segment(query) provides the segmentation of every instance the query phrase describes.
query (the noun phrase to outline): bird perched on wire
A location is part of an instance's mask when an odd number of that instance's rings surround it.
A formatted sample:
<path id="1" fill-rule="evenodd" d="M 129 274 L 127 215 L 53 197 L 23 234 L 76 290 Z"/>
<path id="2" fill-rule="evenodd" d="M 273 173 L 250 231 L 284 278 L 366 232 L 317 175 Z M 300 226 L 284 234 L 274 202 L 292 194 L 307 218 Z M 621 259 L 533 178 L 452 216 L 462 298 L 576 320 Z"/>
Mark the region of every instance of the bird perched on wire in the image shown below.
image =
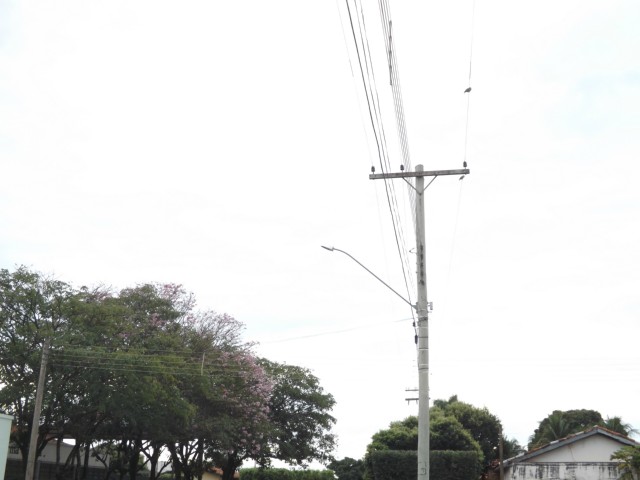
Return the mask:
<path id="1" fill-rule="evenodd" d="M 403 171 L 404 171 L 404 166 L 402 163 L 400 166 L 400 170 Z"/>
<path id="2" fill-rule="evenodd" d="M 466 160 L 464 161 L 463 162 L 463 168 L 467 168 L 467 164 Z"/>
<path id="3" fill-rule="evenodd" d="M 463 93 L 467 93 L 471 92 L 472 88 L 471 87 L 467 87 L 469 88 L 465 89 Z"/>
<path id="4" fill-rule="evenodd" d="M 371 168 L 371 172 L 374 173 L 375 173 L 375 168 L 373 165 Z"/>

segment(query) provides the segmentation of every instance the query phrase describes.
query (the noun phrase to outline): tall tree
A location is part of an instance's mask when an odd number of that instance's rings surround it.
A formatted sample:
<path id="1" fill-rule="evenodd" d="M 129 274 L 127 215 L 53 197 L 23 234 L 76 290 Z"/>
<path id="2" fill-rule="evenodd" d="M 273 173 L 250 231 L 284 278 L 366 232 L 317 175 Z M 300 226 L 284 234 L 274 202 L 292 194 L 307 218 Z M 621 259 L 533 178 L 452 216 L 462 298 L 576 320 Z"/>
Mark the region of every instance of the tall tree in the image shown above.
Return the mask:
<path id="1" fill-rule="evenodd" d="M 212 311 L 200 312 L 189 312 L 182 317 L 181 338 L 185 349 L 194 353 L 193 360 L 197 366 L 196 375 L 184 378 L 181 389 L 195 408 L 195 415 L 188 429 L 173 442 L 168 445 L 174 469 L 178 476 L 187 480 L 200 477 L 211 460 L 217 466 L 228 465 L 224 475 L 233 470 L 230 475 L 247 455 L 258 456 L 262 447 L 271 383 L 251 352 L 250 346 L 240 340 L 242 324 L 228 315 L 219 315 Z"/>
<path id="2" fill-rule="evenodd" d="M 39 274 L 24 267 L 19 267 L 13 273 L 5 269 L 0 270 L 0 408 L 15 418 L 15 425 L 11 433 L 11 439 L 20 449 L 25 467 L 28 452 L 41 356 L 45 337 L 54 338 L 61 332 L 67 323 L 68 303 L 73 294 L 72 288 L 63 282 Z M 51 389 L 48 385 L 41 415 L 41 425 L 37 426 L 40 434 L 37 449 L 39 454 L 46 444 L 46 438 L 53 433 L 55 424 L 53 416 L 60 407 L 57 402 L 61 401 L 61 396 L 50 394 Z"/>
<path id="3" fill-rule="evenodd" d="M 332 460 L 331 453 L 335 445 L 335 436 L 330 432 L 335 420 L 330 413 L 335 403 L 333 396 L 325 392 L 318 379 L 307 369 L 301 367 L 281 364 L 260 358 L 259 363 L 272 387 L 265 410 L 250 411 L 252 422 L 245 421 L 243 430 L 248 437 L 261 440 L 257 448 L 247 448 L 251 443 L 241 438 L 223 459 L 224 479 L 232 478 L 233 473 L 243 460 L 250 458 L 262 465 L 268 465 L 273 458 L 293 465 L 306 466 L 308 462 L 315 460 L 326 463 Z M 259 423 L 260 414 L 266 414 Z"/>
<path id="4" fill-rule="evenodd" d="M 479 443 L 473 436 L 472 432 L 468 429 L 455 417 L 451 415 L 447 415 L 437 408 L 433 408 L 430 413 L 431 417 L 430 428 L 430 448 L 433 450 L 475 451 L 478 453 L 480 459 L 484 458 L 482 449 Z"/>
<path id="5" fill-rule="evenodd" d="M 618 433 L 622 435 L 627 436 L 638 433 L 638 430 L 634 428 L 631 424 L 624 422 L 621 417 L 617 416 L 612 417 L 607 417 L 601 425 L 614 432 Z"/>
<path id="6" fill-rule="evenodd" d="M 403 420 L 391 422 L 388 428 L 380 430 L 373 435 L 371 443 L 367 447 L 367 451 L 376 450 L 417 450 L 418 442 L 418 416 L 409 416 Z"/>
<path id="7" fill-rule="evenodd" d="M 223 480 L 231 480 L 235 472 L 245 459 L 253 459 L 259 461 L 265 458 L 265 450 L 269 427 L 269 409 L 268 404 L 273 385 L 269 378 L 254 356 L 246 352 L 238 352 L 232 355 L 227 353 L 228 361 L 237 363 L 240 367 L 236 374 L 228 377 L 222 385 L 222 392 L 225 405 L 228 410 L 224 416 L 220 416 L 217 425 L 218 434 L 208 449 L 209 456 L 223 467 Z"/>
<path id="8" fill-rule="evenodd" d="M 335 398 L 323 389 L 318 378 L 306 368 L 273 362 L 262 358 L 260 364 L 273 384 L 273 389 L 269 399 L 269 416 L 270 428 L 266 452 L 273 458 L 295 465 L 303 465 L 314 460 L 325 462 L 331 461 L 331 453 L 335 445 L 335 435 L 330 431 L 336 420 L 330 413 L 335 404 Z"/>
<path id="9" fill-rule="evenodd" d="M 549 442 L 563 438 L 569 435 L 592 427 L 598 425 L 602 425 L 604 422 L 600 413 L 594 410 L 580 409 L 563 411 L 555 410 L 540 422 L 538 427 L 529 440 L 529 449 L 536 448 Z"/>
<path id="10" fill-rule="evenodd" d="M 129 477 L 133 479 L 142 466 L 138 463 L 142 453 L 172 437 L 185 426 L 192 413 L 192 408 L 179 389 L 178 374 L 184 373 L 184 358 L 173 353 L 179 345 L 176 340 L 176 332 L 181 328 L 178 320 L 182 313 L 174 307 L 174 300 L 163 295 L 167 286 L 141 285 L 114 294 L 104 289 L 89 291 L 85 288 L 77 295 L 70 327 L 63 338 L 62 348 L 53 356 L 53 365 L 61 369 L 82 370 L 86 374 L 78 378 L 83 382 L 74 386 L 83 394 L 77 404 L 80 414 L 85 408 L 85 417 L 76 415 L 70 427 L 75 438 L 88 446 L 97 439 L 109 443 L 122 461 L 126 458 Z M 157 462 L 157 454 L 151 453 L 150 458 L 153 467 Z"/>
<path id="11" fill-rule="evenodd" d="M 490 462 L 498 457 L 498 448 L 500 435 L 502 427 L 499 419 L 485 408 L 479 408 L 467 403 L 458 400 L 457 396 L 454 395 L 447 400 L 438 400 L 434 401 L 433 411 L 441 410 L 445 416 L 451 416 L 458 420 L 463 427 L 470 433 L 472 437 L 479 445 L 486 463 Z"/>
<path id="12" fill-rule="evenodd" d="M 569 420 L 565 419 L 564 415 L 560 412 L 554 412 L 553 414 L 546 418 L 545 426 L 541 426 L 540 434 L 538 436 L 537 445 L 541 445 L 564 438 L 575 432 L 576 427 L 570 424 Z"/>
<path id="13" fill-rule="evenodd" d="M 479 458 L 482 458 L 482 451 L 479 444 L 472 435 L 455 417 L 445 414 L 441 408 L 436 406 L 431 408 L 430 417 L 430 444 L 431 450 L 441 450 L 472 451 L 477 452 Z M 418 442 L 418 417 L 411 416 L 401 421 L 391 422 L 389 428 L 378 431 L 372 437 L 372 441 L 367 447 L 367 451 L 364 459 L 365 469 L 364 478 L 373 479 L 373 469 L 372 456 L 376 451 L 393 450 L 417 450 Z"/>
<path id="14" fill-rule="evenodd" d="M 520 444 L 517 439 L 513 438 L 503 437 L 503 458 L 506 459 L 514 457 L 521 453 L 523 453 L 525 450 Z"/>
<path id="15" fill-rule="evenodd" d="M 80 464 L 80 450 L 84 450 L 85 466 L 78 479 L 85 477 L 90 447 L 101 444 L 96 454 L 106 461 L 105 453 L 110 453 L 120 474 L 134 480 L 141 468 L 148 468 L 150 480 L 156 480 L 160 474 L 158 463 L 165 448 L 169 450 L 176 476 L 184 480 L 197 480 L 213 461 L 225 467 L 225 480 L 232 478 L 235 469 L 248 457 L 266 465 L 274 457 L 301 466 L 312 460 L 329 460 L 335 439 L 330 430 L 336 420 L 329 414 L 336 400 L 322 389 L 317 378 L 306 369 L 256 359 L 251 346 L 240 339 L 242 324 L 229 316 L 195 309 L 195 299 L 178 285 L 143 284 L 115 292 L 105 287 L 75 289 L 22 267 L 13 272 L 0 269 L 0 408 L 17 417 L 12 437 L 26 459 L 33 412 L 34 394 L 43 340 L 50 337 L 52 344 L 40 430 L 39 450 L 49 441 L 71 436 L 77 440 L 69 459 L 58 458 L 56 474 L 61 480 L 73 463 Z"/>

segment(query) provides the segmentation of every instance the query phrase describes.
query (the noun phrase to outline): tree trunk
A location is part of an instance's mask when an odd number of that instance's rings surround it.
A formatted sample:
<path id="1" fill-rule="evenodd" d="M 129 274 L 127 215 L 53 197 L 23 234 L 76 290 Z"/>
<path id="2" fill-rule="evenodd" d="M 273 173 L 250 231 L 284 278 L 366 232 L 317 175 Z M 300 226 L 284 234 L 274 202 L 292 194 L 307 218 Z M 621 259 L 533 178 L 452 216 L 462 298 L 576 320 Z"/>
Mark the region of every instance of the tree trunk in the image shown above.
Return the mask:
<path id="1" fill-rule="evenodd" d="M 156 448 L 153 445 L 149 447 L 152 449 L 151 455 L 149 457 L 149 469 L 150 471 L 149 480 L 156 480 L 157 472 L 156 474 L 159 454 L 160 452 L 160 448 Z"/>
<path id="2" fill-rule="evenodd" d="M 142 441 L 139 437 L 134 440 L 130 453 L 129 462 L 129 480 L 135 480 L 137 475 L 138 470 L 138 466 L 139 456 L 142 446 Z"/>
<path id="3" fill-rule="evenodd" d="M 237 468 L 241 465 L 242 461 L 237 457 L 237 452 L 234 452 L 227 455 L 226 465 L 224 465 L 223 470 L 222 480 L 233 480 Z"/>
<path id="4" fill-rule="evenodd" d="M 62 437 L 59 437 L 56 442 L 56 450 L 55 475 L 56 479 L 61 480 L 62 478 L 62 473 L 60 469 L 60 458 L 61 454 L 60 449 L 62 441 Z"/>
<path id="5" fill-rule="evenodd" d="M 80 472 L 81 464 L 80 449 L 78 448 L 76 450 L 76 459 L 74 471 L 74 480 L 79 480 L 79 476 Z M 76 445 L 76 447 L 79 447 L 79 445 Z"/>
<path id="6" fill-rule="evenodd" d="M 203 472 L 204 468 L 203 467 L 204 447 L 204 443 L 202 439 L 198 439 L 197 449 L 197 453 L 196 470 L 198 480 L 202 480 Z"/>
<path id="7" fill-rule="evenodd" d="M 85 445 L 84 458 L 83 467 L 81 476 L 81 480 L 86 480 L 88 473 L 90 454 L 91 446 L 89 441 Z"/>
<path id="8" fill-rule="evenodd" d="M 171 444 L 167 446 L 170 452 L 171 458 L 173 475 L 175 480 L 183 480 L 182 466 L 177 453 L 177 449 L 175 445 Z"/>

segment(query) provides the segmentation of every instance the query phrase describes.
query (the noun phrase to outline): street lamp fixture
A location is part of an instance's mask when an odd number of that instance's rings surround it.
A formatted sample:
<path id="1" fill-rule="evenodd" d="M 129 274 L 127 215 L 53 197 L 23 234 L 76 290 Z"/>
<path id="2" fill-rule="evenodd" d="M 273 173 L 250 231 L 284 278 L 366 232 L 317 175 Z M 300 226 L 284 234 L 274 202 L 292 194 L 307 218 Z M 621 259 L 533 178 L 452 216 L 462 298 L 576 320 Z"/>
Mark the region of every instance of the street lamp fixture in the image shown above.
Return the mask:
<path id="1" fill-rule="evenodd" d="M 414 309 L 417 309 L 416 305 L 412 304 L 411 302 L 406 299 L 399 293 L 385 282 L 379 277 L 364 265 L 350 254 L 347 252 L 337 248 L 333 247 L 329 247 L 321 245 L 321 247 L 329 251 L 337 251 L 343 253 L 349 257 L 368 272 L 400 298 L 411 307 Z"/>

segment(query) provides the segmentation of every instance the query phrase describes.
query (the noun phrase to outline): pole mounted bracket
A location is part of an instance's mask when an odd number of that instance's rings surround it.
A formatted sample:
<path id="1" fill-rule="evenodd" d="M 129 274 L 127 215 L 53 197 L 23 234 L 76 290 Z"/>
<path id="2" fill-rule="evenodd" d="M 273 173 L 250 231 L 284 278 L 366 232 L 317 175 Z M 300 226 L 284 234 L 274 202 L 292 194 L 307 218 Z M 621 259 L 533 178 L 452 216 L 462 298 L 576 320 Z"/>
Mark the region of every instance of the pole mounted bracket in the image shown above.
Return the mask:
<path id="1" fill-rule="evenodd" d="M 329 251 L 337 251 L 342 253 L 349 257 L 369 273 L 390 290 L 394 293 L 406 303 L 413 308 L 417 310 L 417 304 L 413 305 L 411 302 L 406 299 L 399 293 L 374 273 L 349 253 L 343 250 L 333 247 L 329 247 L 321 245 L 322 248 Z"/>
<path id="2" fill-rule="evenodd" d="M 429 171 L 407 171 L 392 173 L 372 174 L 368 175 L 371 180 L 380 179 L 401 178 L 422 177 L 432 176 L 434 177 L 448 175 L 465 175 L 470 173 L 470 169 L 464 168 L 466 169 L 443 170 Z"/>
<path id="3" fill-rule="evenodd" d="M 429 171 L 419 171 L 407 172 L 403 171 L 394 173 L 370 174 L 369 178 L 373 180 L 380 179 L 385 179 L 402 178 L 416 193 L 421 194 L 433 183 L 438 176 L 453 175 L 466 175 L 470 173 L 469 169 L 466 168 L 462 169 Z M 433 177 L 429 183 L 420 191 L 406 179 L 408 178 L 417 177 L 428 177 L 426 176 Z"/>

